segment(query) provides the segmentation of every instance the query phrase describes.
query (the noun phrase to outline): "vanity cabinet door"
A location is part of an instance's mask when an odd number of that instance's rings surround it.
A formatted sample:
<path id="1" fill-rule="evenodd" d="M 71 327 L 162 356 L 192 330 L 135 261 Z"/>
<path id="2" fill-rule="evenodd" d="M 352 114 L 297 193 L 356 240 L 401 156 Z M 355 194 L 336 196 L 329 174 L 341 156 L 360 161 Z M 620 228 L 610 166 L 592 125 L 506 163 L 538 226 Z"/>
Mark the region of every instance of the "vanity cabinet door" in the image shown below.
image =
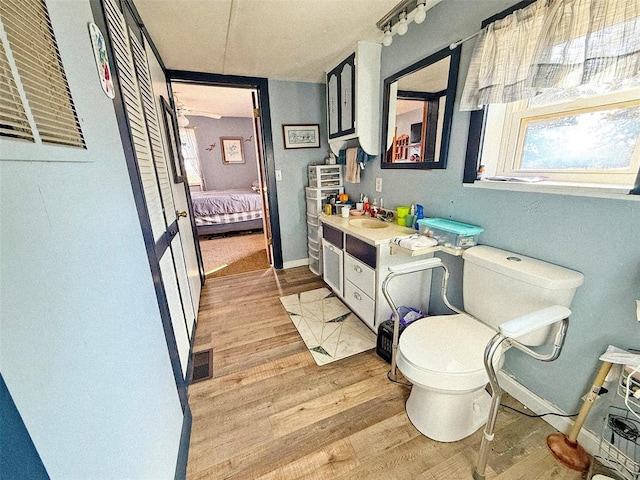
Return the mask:
<path id="1" fill-rule="evenodd" d="M 322 253 L 323 279 L 332 289 L 338 296 L 343 297 L 343 250 L 330 242 L 323 238 L 322 243 L 323 252 Z"/>

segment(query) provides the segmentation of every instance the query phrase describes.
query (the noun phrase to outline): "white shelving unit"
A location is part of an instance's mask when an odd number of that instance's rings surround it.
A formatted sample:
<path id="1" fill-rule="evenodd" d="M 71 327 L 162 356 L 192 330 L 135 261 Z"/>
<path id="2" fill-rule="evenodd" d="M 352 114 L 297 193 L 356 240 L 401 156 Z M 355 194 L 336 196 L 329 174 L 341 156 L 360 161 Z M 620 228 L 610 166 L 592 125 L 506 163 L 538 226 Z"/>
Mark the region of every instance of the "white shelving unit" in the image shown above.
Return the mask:
<path id="1" fill-rule="evenodd" d="M 312 272 L 317 275 L 322 275 L 322 240 L 321 223 L 318 217 L 328 196 L 332 194 L 340 194 L 344 193 L 342 170 L 342 165 L 310 165 L 308 169 L 309 187 L 306 187 L 305 191 L 307 211 L 307 231 L 308 245 L 309 267 Z"/>
<path id="2" fill-rule="evenodd" d="M 308 177 L 309 187 L 316 188 L 320 188 L 343 187 L 343 165 L 308 165 Z"/>

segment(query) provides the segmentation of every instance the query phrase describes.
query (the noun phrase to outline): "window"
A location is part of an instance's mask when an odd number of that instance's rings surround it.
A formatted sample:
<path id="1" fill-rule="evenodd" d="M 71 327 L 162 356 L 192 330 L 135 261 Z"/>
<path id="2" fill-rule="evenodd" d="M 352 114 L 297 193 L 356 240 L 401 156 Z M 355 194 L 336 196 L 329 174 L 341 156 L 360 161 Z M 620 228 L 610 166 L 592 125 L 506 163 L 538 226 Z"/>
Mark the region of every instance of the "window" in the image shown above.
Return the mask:
<path id="1" fill-rule="evenodd" d="M 1 88 L 0 101 L 0 135 L 40 143 L 86 148 L 68 85 L 46 6 L 44 0 L 0 0 L 0 84 Z"/>
<path id="2" fill-rule="evenodd" d="M 189 186 L 200 186 L 202 190 L 206 189 L 201 173 L 200 163 L 194 129 L 192 128 L 180 128 L 179 131 L 181 142 L 181 149 L 184 162 L 185 171 Z"/>
<path id="3" fill-rule="evenodd" d="M 483 149 L 482 162 L 485 166 L 485 179 L 554 182 L 582 185 L 622 186 L 628 189 L 633 186 L 640 163 L 640 90 L 636 89 L 609 95 L 598 95 L 571 101 L 561 101 L 551 104 L 537 105 L 538 101 L 534 99 L 503 105 L 488 106 L 487 129 Z M 496 135 L 500 135 L 503 141 L 494 143 Z"/>
<path id="4" fill-rule="evenodd" d="M 640 12 L 624 0 L 567 0 L 552 2 L 541 0 L 526 0 L 484 21 L 475 46 L 460 104 L 461 110 L 472 110 L 464 176 L 464 183 L 473 183 L 480 173 L 483 180 L 516 181 L 539 184 L 526 190 L 589 195 L 640 194 L 640 78 L 637 74 L 637 65 L 640 58 Z"/>

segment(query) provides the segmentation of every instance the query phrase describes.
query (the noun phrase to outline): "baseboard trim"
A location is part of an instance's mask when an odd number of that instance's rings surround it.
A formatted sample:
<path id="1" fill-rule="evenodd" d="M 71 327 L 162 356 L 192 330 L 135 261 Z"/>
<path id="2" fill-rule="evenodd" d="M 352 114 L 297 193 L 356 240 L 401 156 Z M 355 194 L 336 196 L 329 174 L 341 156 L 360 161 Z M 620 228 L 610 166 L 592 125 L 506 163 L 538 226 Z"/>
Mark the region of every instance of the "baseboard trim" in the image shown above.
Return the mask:
<path id="1" fill-rule="evenodd" d="M 309 259 L 307 258 L 302 258 L 304 259 L 300 259 L 289 261 L 283 262 L 283 267 L 284 269 L 293 268 L 301 266 L 305 266 L 309 265 Z"/>
<path id="2" fill-rule="evenodd" d="M 502 371 L 498 372 L 499 383 L 502 389 L 537 414 L 550 412 L 561 414 L 567 414 L 546 400 L 538 396 L 529 390 L 513 378 Z M 594 455 L 598 453 L 600 442 L 600 437 L 583 427 L 578 436 L 578 442 L 589 454 Z M 541 418 L 559 431 L 565 433 L 569 432 L 573 424 L 573 420 L 569 418 L 553 416 L 546 416 Z"/>

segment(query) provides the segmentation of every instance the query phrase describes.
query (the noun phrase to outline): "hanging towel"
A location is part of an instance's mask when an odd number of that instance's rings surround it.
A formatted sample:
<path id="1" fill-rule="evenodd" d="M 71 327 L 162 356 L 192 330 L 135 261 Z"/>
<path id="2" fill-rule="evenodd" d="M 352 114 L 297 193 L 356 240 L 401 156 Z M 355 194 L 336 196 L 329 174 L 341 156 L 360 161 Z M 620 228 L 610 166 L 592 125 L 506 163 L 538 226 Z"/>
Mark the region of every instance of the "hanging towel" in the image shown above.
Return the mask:
<path id="1" fill-rule="evenodd" d="M 360 167 L 357 161 L 357 148 L 348 148 L 346 152 L 346 166 L 345 181 L 351 183 L 360 183 Z"/>

